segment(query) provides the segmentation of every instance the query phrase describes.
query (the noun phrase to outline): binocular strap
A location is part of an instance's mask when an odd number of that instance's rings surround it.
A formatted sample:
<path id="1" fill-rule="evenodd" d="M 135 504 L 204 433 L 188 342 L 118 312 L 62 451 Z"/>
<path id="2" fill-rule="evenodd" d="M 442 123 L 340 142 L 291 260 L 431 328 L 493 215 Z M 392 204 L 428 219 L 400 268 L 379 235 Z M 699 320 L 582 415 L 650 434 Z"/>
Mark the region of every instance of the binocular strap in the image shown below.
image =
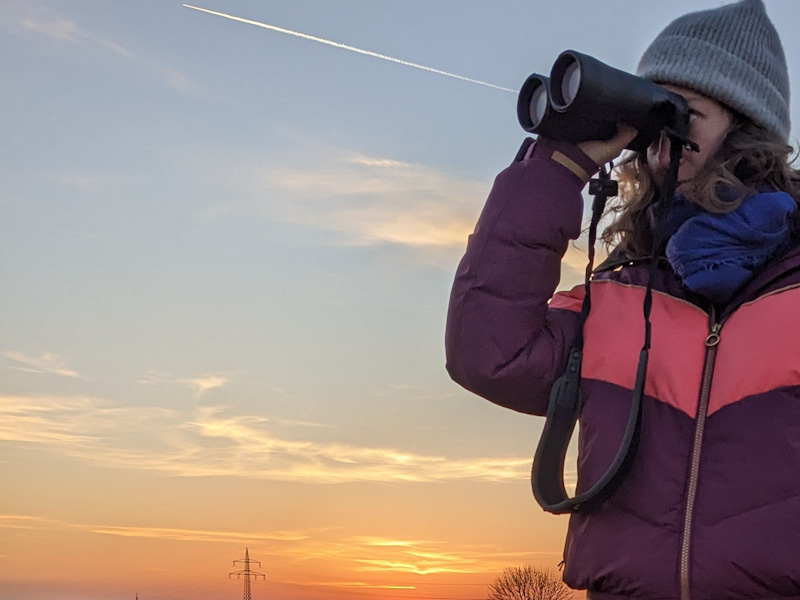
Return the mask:
<path id="1" fill-rule="evenodd" d="M 611 180 L 607 169 L 602 169 L 599 179 L 591 180 L 589 192 L 595 197 L 589 235 L 589 263 L 586 270 L 585 293 L 581 314 L 581 324 L 574 347 L 570 350 L 566 371 L 552 386 L 545 425 L 535 453 L 531 478 L 534 497 L 544 510 L 556 514 L 591 510 L 610 498 L 622 483 L 633 464 L 639 444 L 642 418 L 642 407 L 651 339 L 650 313 L 652 304 L 652 285 L 657 271 L 658 257 L 666 240 L 654 238 L 643 310 L 645 321 L 645 340 L 640 354 L 628 418 L 621 443 L 605 474 L 585 490 L 571 497 L 567 494 L 563 472 L 568 447 L 583 406 L 581 387 L 581 367 L 583 351 L 583 329 L 591 307 L 591 295 L 590 284 L 593 266 L 597 226 L 605 208 L 607 198 L 617 194 L 616 182 Z M 657 219 L 663 219 L 670 209 L 676 185 L 679 160 L 687 141 L 671 133 L 670 166 L 662 186 L 661 194 L 663 198 L 658 207 Z"/>

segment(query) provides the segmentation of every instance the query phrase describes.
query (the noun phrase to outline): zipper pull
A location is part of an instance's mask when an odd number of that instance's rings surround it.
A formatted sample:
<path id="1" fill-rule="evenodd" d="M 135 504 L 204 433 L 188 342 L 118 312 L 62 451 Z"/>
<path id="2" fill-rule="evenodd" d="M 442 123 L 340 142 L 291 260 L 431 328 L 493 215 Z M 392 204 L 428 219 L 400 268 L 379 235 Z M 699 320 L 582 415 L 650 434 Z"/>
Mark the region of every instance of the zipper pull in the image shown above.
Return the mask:
<path id="1" fill-rule="evenodd" d="M 715 323 L 712 327 L 710 332 L 705 341 L 705 346 L 710 347 L 716 346 L 720 340 L 720 335 L 721 323 Z"/>

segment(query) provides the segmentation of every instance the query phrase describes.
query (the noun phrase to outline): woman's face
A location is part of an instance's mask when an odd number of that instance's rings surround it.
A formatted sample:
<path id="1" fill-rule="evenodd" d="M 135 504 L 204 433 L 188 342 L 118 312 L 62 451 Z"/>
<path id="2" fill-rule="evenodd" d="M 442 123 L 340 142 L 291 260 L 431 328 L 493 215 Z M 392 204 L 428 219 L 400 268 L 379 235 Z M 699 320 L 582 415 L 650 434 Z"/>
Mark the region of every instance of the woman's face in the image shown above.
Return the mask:
<path id="1" fill-rule="evenodd" d="M 670 85 L 663 85 L 664 88 L 686 98 L 689 108 L 689 138 L 699 146 L 699 153 L 684 149 L 679 167 L 677 189 L 691 181 L 718 147 L 732 124 L 732 114 L 719 103 L 703 95 L 686 88 Z M 661 185 L 669 166 L 669 142 L 665 133 L 647 149 L 647 164 L 656 185 Z"/>

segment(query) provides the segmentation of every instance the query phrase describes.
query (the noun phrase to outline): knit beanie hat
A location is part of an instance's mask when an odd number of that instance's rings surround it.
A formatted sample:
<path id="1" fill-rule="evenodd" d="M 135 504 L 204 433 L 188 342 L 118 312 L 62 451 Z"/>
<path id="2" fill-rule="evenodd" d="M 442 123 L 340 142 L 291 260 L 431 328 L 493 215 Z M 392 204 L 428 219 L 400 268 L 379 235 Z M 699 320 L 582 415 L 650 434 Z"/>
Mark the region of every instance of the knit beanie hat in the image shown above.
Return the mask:
<path id="1" fill-rule="evenodd" d="M 790 134 L 789 77 L 784 53 L 777 31 L 768 17 L 762 0 L 742 0 L 719 8 L 690 13 L 676 19 L 660 33 L 645 52 L 637 68 L 637 75 L 657 83 L 678 85 L 697 91 L 739 112 L 760 126 L 787 140 Z"/>

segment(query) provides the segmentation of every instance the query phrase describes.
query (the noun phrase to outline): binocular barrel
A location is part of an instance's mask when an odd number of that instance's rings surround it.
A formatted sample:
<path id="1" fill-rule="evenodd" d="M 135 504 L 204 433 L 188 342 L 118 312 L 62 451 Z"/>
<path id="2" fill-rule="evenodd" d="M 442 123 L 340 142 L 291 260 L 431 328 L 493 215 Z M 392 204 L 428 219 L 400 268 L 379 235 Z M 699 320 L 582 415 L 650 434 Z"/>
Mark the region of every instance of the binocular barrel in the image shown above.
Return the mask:
<path id="1" fill-rule="evenodd" d="M 664 128 L 670 128 L 681 135 L 686 135 L 688 127 L 688 105 L 683 97 L 644 79 L 609 66 L 590 56 L 569 50 L 562 53 L 554 63 L 549 78 L 535 73 L 527 78 L 519 94 L 517 110 L 519 122 L 526 131 L 552 139 L 575 143 L 592 140 L 608 140 L 616 134 L 618 122 L 635 127 L 639 133 L 627 148 L 643 152 L 660 134 Z"/>
<path id="2" fill-rule="evenodd" d="M 520 92 L 517 109 L 519 122 L 526 131 L 551 139 L 567 141 L 574 143 L 589 140 L 608 140 L 617 132 L 616 122 L 588 119 L 576 113 L 559 112 L 553 106 L 550 89 L 550 78 L 537 74 L 532 74 L 525 82 Z"/>

